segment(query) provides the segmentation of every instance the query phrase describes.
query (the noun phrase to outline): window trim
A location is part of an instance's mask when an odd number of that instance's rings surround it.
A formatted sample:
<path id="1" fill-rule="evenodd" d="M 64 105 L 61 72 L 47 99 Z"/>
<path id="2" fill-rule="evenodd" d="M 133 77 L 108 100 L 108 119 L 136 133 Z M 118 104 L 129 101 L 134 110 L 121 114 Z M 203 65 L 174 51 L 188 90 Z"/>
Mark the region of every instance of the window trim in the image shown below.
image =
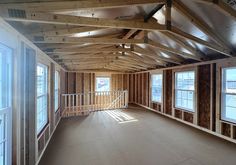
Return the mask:
<path id="1" fill-rule="evenodd" d="M 236 120 L 229 118 L 223 117 L 225 116 L 224 114 L 226 113 L 225 104 L 225 98 L 227 94 L 229 95 L 233 95 L 236 96 L 236 93 L 231 93 L 227 93 L 225 89 L 226 89 L 226 85 L 224 83 L 225 79 L 226 81 L 226 76 L 225 71 L 228 69 L 236 69 L 236 66 L 228 66 L 230 67 L 225 66 L 227 67 L 222 67 L 221 70 L 221 76 L 220 76 L 221 78 L 220 83 L 221 81 L 220 90 L 220 105 L 221 103 L 220 108 L 220 120 L 223 121 L 231 123 L 236 124 Z"/>
<path id="2" fill-rule="evenodd" d="M 39 61 L 36 65 L 36 132 L 38 137 L 42 134 L 49 123 L 49 81 L 48 83 L 49 79 L 49 66 L 40 62 Z M 37 126 L 38 127 L 37 123 L 38 117 L 37 102 L 39 97 L 42 97 L 45 96 L 47 97 L 47 120 L 43 126 L 41 127 L 40 128 L 38 132 Z M 46 85 L 47 93 L 43 94 L 38 96 L 37 91 L 37 67 L 40 66 L 46 68 L 47 73 L 46 78 L 47 78 L 46 81 Z"/>
<path id="3" fill-rule="evenodd" d="M 55 77 L 54 80 L 54 112 L 57 113 L 60 108 L 60 82 L 61 84 L 60 79 L 60 71 L 56 70 L 55 70 L 54 74 L 55 72 L 55 76 L 57 71 L 58 75 L 58 90 L 57 88 L 58 92 L 58 106 L 56 109 L 55 104 L 55 96 L 56 90 L 55 86 L 56 82 L 55 81 Z"/>
<path id="4" fill-rule="evenodd" d="M 151 93 L 150 91 L 151 95 L 151 102 L 153 103 L 157 103 L 162 104 L 163 102 L 163 73 L 154 73 L 152 74 L 151 75 Z M 152 82 L 153 80 L 153 76 L 155 76 L 156 75 L 161 75 L 161 81 L 162 79 L 161 86 L 161 101 L 157 101 L 153 100 L 152 92 L 153 86 Z"/>
<path id="5" fill-rule="evenodd" d="M 111 77 L 109 76 L 96 76 L 95 79 L 95 92 L 110 92 L 111 90 Z M 97 78 L 108 78 L 109 80 L 109 91 L 97 91 Z"/>
<path id="6" fill-rule="evenodd" d="M 197 84 L 196 86 L 197 78 L 197 71 L 194 69 L 185 69 L 187 70 L 182 70 L 174 71 L 174 82 L 173 87 L 174 85 L 173 89 L 174 87 L 174 102 L 173 100 L 174 104 L 173 106 L 176 110 L 177 109 L 188 112 L 189 113 L 196 113 L 197 109 L 196 107 L 197 101 L 197 95 L 196 97 L 197 89 Z M 183 91 L 192 91 L 193 93 L 193 109 L 189 109 L 184 107 L 180 107 L 176 106 L 176 92 L 178 89 L 176 88 L 177 82 L 177 78 L 176 80 L 177 76 L 175 76 L 179 73 L 185 73 L 188 72 L 193 72 L 194 74 L 194 90 L 180 90 Z"/>

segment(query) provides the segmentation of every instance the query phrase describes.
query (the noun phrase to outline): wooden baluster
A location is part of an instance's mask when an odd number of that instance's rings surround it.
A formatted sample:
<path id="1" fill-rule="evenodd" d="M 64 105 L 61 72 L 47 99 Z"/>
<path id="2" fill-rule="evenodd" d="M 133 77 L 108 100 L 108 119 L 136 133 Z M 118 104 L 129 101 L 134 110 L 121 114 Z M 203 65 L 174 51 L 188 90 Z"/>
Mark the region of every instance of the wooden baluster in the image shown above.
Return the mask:
<path id="1" fill-rule="evenodd" d="M 81 113 L 81 109 L 82 107 L 81 108 L 82 104 L 82 97 L 80 92 L 79 97 L 80 101 L 79 102 L 79 110 Z"/>
<path id="2" fill-rule="evenodd" d="M 63 113 L 64 115 L 65 116 L 68 110 L 67 99 L 68 99 L 67 95 L 64 95 L 65 103 L 65 108 Z"/>
<path id="3" fill-rule="evenodd" d="M 79 103 L 78 94 L 76 94 L 76 115 L 78 115 L 78 111 Z"/>
<path id="4" fill-rule="evenodd" d="M 70 116 L 71 110 L 71 95 L 68 95 L 69 98 L 68 103 L 69 101 L 68 107 L 69 111 L 68 112 Z"/>

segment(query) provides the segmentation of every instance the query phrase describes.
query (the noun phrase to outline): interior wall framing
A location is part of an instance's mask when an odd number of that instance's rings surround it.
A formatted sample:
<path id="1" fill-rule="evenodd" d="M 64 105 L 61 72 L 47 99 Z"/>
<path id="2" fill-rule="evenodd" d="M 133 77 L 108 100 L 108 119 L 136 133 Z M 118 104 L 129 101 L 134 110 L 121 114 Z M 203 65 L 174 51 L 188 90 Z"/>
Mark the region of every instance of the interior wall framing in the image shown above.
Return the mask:
<path id="1" fill-rule="evenodd" d="M 221 120 L 220 114 L 221 100 L 221 74 L 222 68 L 227 67 L 236 67 L 236 57 L 230 58 L 224 59 L 185 65 L 153 70 L 134 73 L 129 75 L 130 87 L 134 86 L 134 89 L 129 88 L 129 92 L 130 98 L 129 102 L 137 104 L 150 110 L 169 117 L 184 123 L 205 131 L 230 141 L 236 143 L 236 124 L 234 123 Z M 196 111 L 192 112 L 177 108 L 175 108 L 175 72 L 184 71 L 188 71 L 192 71 L 191 70 L 195 71 L 195 110 Z M 156 73 L 162 73 L 163 77 L 163 98 L 162 103 L 152 102 L 151 99 L 151 75 Z M 146 89 L 146 84 L 149 84 L 149 90 Z M 138 98 L 142 98 L 141 100 L 147 100 L 149 103 L 142 101 Z M 137 99 L 132 100 L 132 97 Z"/>

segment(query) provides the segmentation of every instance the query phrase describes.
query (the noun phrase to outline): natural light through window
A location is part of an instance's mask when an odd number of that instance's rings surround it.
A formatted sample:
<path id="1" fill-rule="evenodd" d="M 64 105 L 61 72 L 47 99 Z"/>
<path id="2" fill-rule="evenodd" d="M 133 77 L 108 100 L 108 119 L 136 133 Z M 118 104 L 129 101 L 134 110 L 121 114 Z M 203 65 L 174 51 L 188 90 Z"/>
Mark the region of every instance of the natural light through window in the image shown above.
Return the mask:
<path id="1" fill-rule="evenodd" d="M 41 133 L 40 132 L 44 127 L 47 123 L 48 119 L 48 95 L 47 97 L 48 93 L 47 80 L 48 75 L 47 66 L 40 64 L 38 64 L 37 67 L 37 133 Z"/>
<path id="2" fill-rule="evenodd" d="M 12 50 L 9 48 L 5 46 L 0 44 L 0 165 L 6 165 L 11 164 L 11 152 L 12 154 L 11 145 L 11 138 L 12 140 L 11 131 L 11 124 L 12 120 L 11 116 L 12 110 Z"/>
<path id="3" fill-rule="evenodd" d="M 108 77 L 96 77 L 96 91 L 99 92 L 106 91 L 110 91 L 110 78 Z"/>
<path id="4" fill-rule="evenodd" d="M 54 105 L 55 109 L 53 110 L 57 111 L 59 107 L 59 85 L 60 87 L 59 82 L 59 72 L 57 71 L 55 71 L 55 77 L 54 92 L 55 92 L 54 95 Z"/>
<path id="5" fill-rule="evenodd" d="M 176 72 L 175 75 L 175 107 L 190 111 L 194 111 L 195 98 L 194 93 L 195 95 L 195 72 L 193 71 L 188 71 L 186 72 Z"/>
<path id="6" fill-rule="evenodd" d="M 162 74 L 153 74 L 151 78 L 152 85 L 151 87 L 152 91 L 151 95 L 152 94 L 151 98 L 153 102 L 157 102 L 161 103 L 162 101 Z"/>
<path id="7" fill-rule="evenodd" d="M 236 67 L 234 68 L 227 68 L 223 69 L 222 78 L 223 78 L 222 83 L 222 103 L 221 118 L 224 120 L 236 123 Z"/>
<path id="8" fill-rule="evenodd" d="M 105 112 L 114 119 L 120 124 L 125 123 L 134 122 L 138 121 L 138 120 L 124 112 L 125 111 L 119 110 L 109 110 L 105 111 Z"/>

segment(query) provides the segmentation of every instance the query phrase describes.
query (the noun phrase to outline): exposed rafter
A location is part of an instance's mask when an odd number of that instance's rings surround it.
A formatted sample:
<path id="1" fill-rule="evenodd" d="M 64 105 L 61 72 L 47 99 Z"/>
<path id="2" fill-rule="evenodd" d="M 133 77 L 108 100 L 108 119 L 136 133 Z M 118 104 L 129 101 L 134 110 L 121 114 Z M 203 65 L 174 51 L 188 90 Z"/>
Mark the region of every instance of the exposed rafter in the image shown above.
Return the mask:
<path id="1" fill-rule="evenodd" d="M 194 55 L 196 55 L 201 58 L 205 58 L 206 57 L 205 54 L 204 54 L 200 51 L 194 48 L 182 40 L 178 37 L 174 35 L 169 33 L 170 32 L 163 32 L 163 34 L 167 36 L 169 38 L 174 41 L 182 47 L 190 52 Z"/>
<path id="2" fill-rule="evenodd" d="M 38 2 L 26 3 L 18 3 L 4 4 L 5 9 L 6 8 L 15 9 L 25 9 L 29 11 L 45 12 L 60 11 L 58 12 L 71 11 L 83 9 L 106 8 L 126 7 L 134 5 L 154 4 L 158 4 L 165 3 L 165 0 L 127 0 L 123 1 L 119 0 L 104 0 L 100 1 L 96 0 L 90 1 L 69 1 L 63 0 L 65 1 L 55 2 L 44 2 L 36 3 Z"/>
<path id="3" fill-rule="evenodd" d="M 221 47 L 216 45 L 203 40 L 199 38 L 185 32 L 184 32 L 181 30 L 175 27 L 172 27 L 170 31 L 167 32 L 171 32 L 169 33 L 176 35 L 182 38 L 187 39 L 196 43 L 203 45 L 212 50 L 225 55 L 228 56 L 232 56 L 232 52 L 227 49 Z"/>
<path id="4" fill-rule="evenodd" d="M 36 13 L 26 12 L 24 16 L 23 17 L 9 14 L 6 10 L 4 13 L 3 9 L 1 12 L 0 10 L 0 14 L 5 20 L 12 21 L 32 22 L 37 23 L 54 24 L 75 25 L 80 26 L 99 27 L 110 28 L 127 29 L 148 30 L 150 31 L 157 30 L 161 31 L 166 30 L 166 27 L 156 22 L 149 22 L 147 23 L 139 21 L 131 20 L 118 20 L 108 19 L 98 18 L 84 17 L 76 16 L 64 15 L 54 14 Z"/>
<path id="5" fill-rule="evenodd" d="M 223 13 L 228 16 L 230 16 L 235 19 L 236 19 L 236 11 L 230 6 L 228 5 L 230 4 L 226 4 L 223 0 L 193 0 L 200 3 L 208 4 L 206 5 L 211 5 Z"/>
<path id="6" fill-rule="evenodd" d="M 33 41 L 35 43 L 77 43 L 75 44 L 81 43 L 85 43 L 102 44 L 113 44 L 111 45 L 118 44 L 140 44 L 145 42 L 143 40 L 133 39 L 126 39 L 108 38 L 85 38 L 67 37 L 43 37 Z"/>
<path id="7" fill-rule="evenodd" d="M 228 43 L 225 42 L 227 41 L 222 40 L 222 37 L 218 36 L 218 34 L 213 31 L 212 28 L 199 17 L 193 12 L 183 3 L 180 1 L 173 0 L 174 8 L 175 8 L 187 18 L 197 27 L 203 32 L 215 41 L 220 45 L 226 49 L 231 49 Z"/>
<path id="8" fill-rule="evenodd" d="M 65 36 L 74 34 L 79 33 L 89 32 L 97 30 L 99 30 L 108 29 L 106 28 L 90 27 L 83 27 L 69 28 L 69 27 L 65 29 L 46 30 L 43 30 L 39 32 L 31 33 L 30 34 L 30 35 L 37 36 Z"/>

